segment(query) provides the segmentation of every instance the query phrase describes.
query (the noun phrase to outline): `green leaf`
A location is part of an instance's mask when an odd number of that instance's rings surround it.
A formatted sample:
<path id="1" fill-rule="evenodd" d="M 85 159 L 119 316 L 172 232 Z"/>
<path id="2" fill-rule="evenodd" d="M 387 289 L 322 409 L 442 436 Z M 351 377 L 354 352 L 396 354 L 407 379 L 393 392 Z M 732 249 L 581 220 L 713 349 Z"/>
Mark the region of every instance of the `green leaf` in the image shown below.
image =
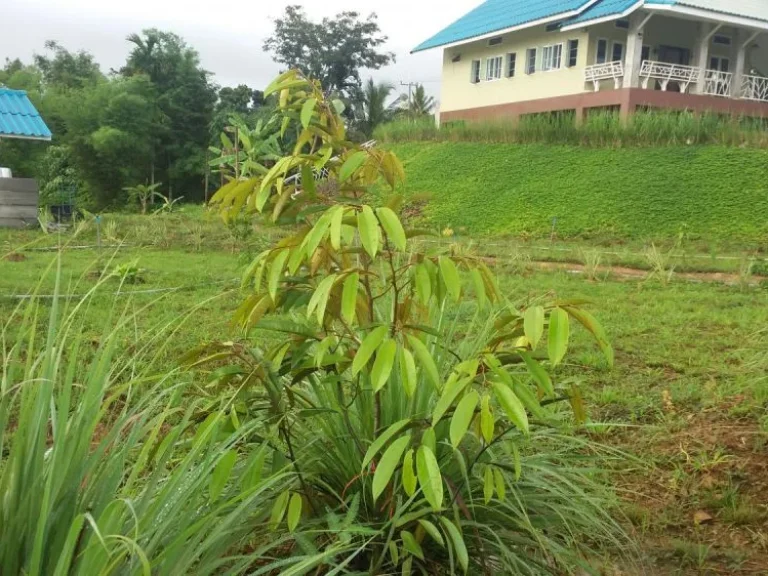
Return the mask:
<path id="1" fill-rule="evenodd" d="M 515 381 L 513 384 L 512 389 L 514 393 L 526 409 L 537 418 L 545 421 L 548 417 L 546 412 L 542 407 L 540 402 L 533 390 L 526 384 Z"/>
<path id="2" fill-rule="evenodd" d="M 494 467 L 493 471 L 495 487 L 496 492 L 500 501 L 505 501 L 505 489 L 506 491 L 505 481 L 503 475 L 499 469 Z"/>
<path id="3" fill-rule="evenodd" d="M 356 353 L 352 365 L 352 376 L 357 375 L 370 359 L 375 351 L 387 335 L 389 328 L 388 326 L 380 326 L 370 332 L 363 341 Z"/>
<path id="4" fill-rule="evenodd" d="M 519 354 L 523 359 L 531 376 L 545 395 L 552 397 L 554 396 L 554 387 L 550 377 L 546 370 L 533 358 L 528 353 L 520 351 Z"/>
<path id="5" fill-rule="evenodd" d="M 474 268 L 471 271 L 471 275 L 479 307 L 482 311 L 486 307 L 487 303 L 487 297 L 486 292 L 481 273 L 478 269 Z"/>
<path id="6" fill-rule="evenodd" d="M 394 441 L 384 453 L 377 466 L 374 475 L 372 485 L 373 497 L 374 503 L 386 488 L 390 481 L 394 472 L 402 457 L 405 450 L 410 442 L 410 435 L 406 435 Z"/>
<path id="7" fill-rule="evenodd" d="M 433 452 L 427 446 L 421 445 L 417 452 L 417 473 L 418 479 L 427 502 L 432 506 L 433 510 L 437 511 L 442 508 L 443 494 L 442 478 L 439 466 L 436 458 Z"/>
<path id="8" fill-rule="evenodd" d="M 414 471 L 413 463 L 414 449 L 409 449 L 404 456 L 402 474 L 403 487 L 407 495 L 410 497 L 415 493 L 418 484 L 416 475 Z"/>
<path id="9" fill-rule="evenodd" d="M 486 394 L 482 397 L 481 406 L 481 415 L 480 422 L 481 432 L 486 444 L 490 444 L 493 439 L 495 424 L 494 418 L 490 406 L 490 396 Z"/>
<path id="10" fill-rule="evenodd" d="M 483 491 L 484 501 L 486 505 L 492 500 L 494 492 L 494 480 L 492 471 L 490 466 L 486 466 L 484 473 L 484 484 Z"/>
<path id="11" fill-rule="evenodd" d="M 366 160 L 368 156 L 367 152 L 363 151 L 357 151 L 347 158 L 347 159 L 342 166 L 339 172 L 339 182 L 343 183 L 351 177 L 362 165 Z"/>
<path id="12" fill-rule="evenodd" d="M 452 297 L 454 301 L 458 301 L 461 293 L 461 285 L 458 271 L 455 264 L 451 258 L 442 255 L 439 259 L 439 265 L 441 274 L 447 288 L 448 292 Z"/>
<path id="13" fill-rule="evenodd" d="M 404 419 L 393 424 L 373 442 L 365 454 L 362 466 L 363 471 L 387 442 L 410 423 L 410 419 Z"/>
<path id="14" fill-rule="evenodd" d="M 314 173 L 311 166 L 304 164 L 301 169 L 301 189 L 312 197 L 316 195 L 316 191 L 315 178 Z"/>
<path id="15" fill-rule="evenodd" d="M 436 451 L 436 435 L 434 427 L 429 427 L 423 433 L 421 441 L 421 445 L 428 447 L 434 454 Z"/>
<path id="16" fill-rule="evenodd" d="M 448 535 L 449 538 L 455 551 L 459 562 L 465 573 L 468 571 L 468 552 L 461 533 L 457 527 L 446 517 L 440 517 L 440 521 Z"/>
<path id="17" fill-rule="evenodd" d="M 412 353 L 408 350 L 400 346 L 399 351 L 399 360 L 401 380 L 407 397 L 412 397 L 415 392 L 417 384 L 417 372 L 414 358 Z"/>
<path id="18" fill-rule="evenodd" d="M 317 101 L 315 98 L 309 98 L 304 104 L 302 108 L 301 115 L 301 122 L 303 127 L 306 128 L 310 125 L 311 121 Z"/>
<path id="19" fill-rule="evenodd" d="M 515 477 L 515 481 L 519 481 L 522 471 L 522 465 L 519 450 L 516 444 L 512 443 L 513 458 L 514 464 Z"/>
<path id="20" fill-rule="evenodd" d="M 531 344 L 532 348 L 536 349 L 544 331 L 544 320 L 545 315 L 543 307 L 539 306 L 531 306 L 524 312 L 524 332 L 526 337 Z"/>
<path id="21" fill-rule="evenodd" d="M 511 422 L 526 435 L 529 430 L 529 425 L 526 411 L 523 405 L 513 391 L 506 385 L 500 382 L 493 382 L 492 386 L 497 399 L 501 405 Z"/>
<path id="22" fill-rule="evenodd" d="M 415 279 L 416 295 L 423 304 L 427 304 L 431 296 L 431 281 L 429 273 L 425 266 L 422 263 L 415 267 L 414 275 Z"/>
<path id="23" fill-rule="evenodd" d="M 410 532 L 403 530 L 400 534 L 403 544 L 403 548 L 411 554 L 421 560 L 424 560 L 424 556 L 423 551 L 421 547 Z"/>
<path id="24" fill-rule="evenodd" d="M 288 508 L 287 517 L 287 525 L 289 532 L 293 533 L 298 524 L 301 516 L 302 506 L 302 498 L 298 493 L 294 493 L 291 497 Z"/>
<path id="25" fill-rule="evenodd" d="M 476 408 L 479 402 L 479 395 L 476 391 L 472 390 L 461 400 L 457 406 L 451 421 L 450 428 L 450 437 L 453 447 L 457 449 L 467 432 L 474 416 Z"/>
<path id="26" fill-rule="evenodd" d="M 274 302 L 276 299 L 278 285 L 283 273 L 284 267 L 289 254 L 289 249 L 282 249 L 276 256 L 272 262 L 269 270 L 268 281 L 268 291 L 271 298 Z"/>
<path id="27" fill-rule="evenodd" d="M 370 206 L 364 205 L 358 215 L 358 228 L 361 242 L 365 251 L 369 254 L 371 258 L 375 258 L 379 245 L 379 229 L 378 222 Z"/>
<path id="28" fill-rule="evenodd" d="M 323 279 L 318 286 L 310 299 L 307 310 L 307 317 L 311 316 L 314 311 L 317 311 L 317 321 L 322 325 L 329 297 L 337 277 L 335 274 L 331 274 L 331 275 Z"/>
<path id="29" fill-rule="evenodd" d="M 571 306 L 562 306 L 566 311 L 586 328 L 593 336 L 596 340 L 604 355 L 608 364 L 612 367 L 614 363 L 614 352 L 612 347 L 601 324 L 589 313 L 581 309 Z"/>
<path id="30" fill-rule="evenodd" d="M 392 370 L 397 349 L 397 345 L 396 340 L 388 339 L 379 346 L 371 373 L 371 380 L 375 392 L 380 391 L 387 383 Z"/>
<path id="31" fill-rule="evenodd" d="M 337 206 L 332 209 L 332 213 L 330 227 L 330 239 L 331 245 L 334 250 L 339 250 L 341 246 L 341 232 L 345 210 L 343 206 Z"/>
<path id="32" fill-rule="evenodd" d="M 286 490 L 281 493 L 275 501 L 271 512 L 270 523 L 272 529 L 276 529 L 282 520 L 285 514 L 288 505 L 290 494 L 290 490 Z"/>
<path id="33" fill-rule="evenodd" d="M 469 382 L 468 378 L 458 379 L 454 374 L 449 379 L 438 402 L 435 405 L 432 416 L 432 426 L 436 426 L 448 409 L 452 406 L 454 401 L 461 392 L 465 389 Z"/>
<path id="34" fill-rule="evenodd" d="M 394 541 L 390 540 L 388 544 L 388 547 L 391 560 L 394 566 L 397 566 L 399 563 L 399 556 L 397 544 Z"/>
<path id="35" fill-rule="evenodd" d="M 406 251 L 406 235 L 398 216 L 389 207 L 379 207 L 376 211 L 382 226 L 386 233 L 388 238 L 395 246 L 399 251 Z"/>
<path id="36" fill-rule="evenodd" d="M 445 543 L 443 538 L 440 532 L 436 526 L 432 522 L 422 519 L 417 520 L 427 534 L 429 534 L 432 539 L 442 547 L 444 547 Z"/>
<path id="37" fill-rule="evenodd" d="M 306 236 L 302 244 L 302 245 L 307 257 L 311 258 L 326 235 L 331 223 L 331 214 L 329 210 L 321 216 Z"/>
<path id="38" fill-rule="evenodd" d="M 230 477 L 233 468 L 237 460 L 237 451 L 231 450 L 226 452 L 219 461 L 214 469 L 209 485 L 210 501 L 213 503 L 218 499 Z"/>
<path id="39" fill-rule="evenodd" d="M 411 576 L 412 572 L 412 568 L 413 556 L 407 556 L 403 562 L 401 576 Z"/>
<path id="40" fill-rule="evenodd" d="M 569 335 L 569 318 L 567 312 L 560 308 L 556 308 L 550 313 L 549 324 L 548 349 L 549 358 L 554 366 L 558 365 L 562 360 L 566 353 L 568 345 Z"/>
<path id="41" fill-rule="evenodd" d="M 433 384 L 438 391 L 440 388 L 440 376 L 435 362 L 425 344 L 413 335 L 407 335 L 408 341 L 415 355 L 428 378 Z"/>
<path id="42" fill-rule="evenodd" d="M 347 276 L 343 284 L 341 313 L 344 321 L 350 324 L 354 322 L 356 313 L 356 307 L 359 284 L 359 273 L 353 272 Z"/>

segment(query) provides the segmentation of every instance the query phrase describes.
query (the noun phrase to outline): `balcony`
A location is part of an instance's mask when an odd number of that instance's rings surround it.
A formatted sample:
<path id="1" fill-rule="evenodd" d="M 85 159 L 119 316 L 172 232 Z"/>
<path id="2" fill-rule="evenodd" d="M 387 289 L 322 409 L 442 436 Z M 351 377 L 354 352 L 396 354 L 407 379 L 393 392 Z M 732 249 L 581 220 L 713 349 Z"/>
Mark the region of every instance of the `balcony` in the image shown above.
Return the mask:
<path id="1" fill-rule="evenodd" d="M 643 89 L 657 89 L 661 91 L 673 90 L 682 93 L 689 93 L 692 87 L 696 87 L 703 77 L 703 87 L 701 93 L 706 95 L 768 103 L 768 78 L 751 75 L 743 75 L 740 86 L 734 86 L 734 73 L 715 70 L 705 70 L 695 67 L 647 60 L 642 62 L 639 74 L 639 81 Z M 615 90 L 622 86 L 626 68 L 620 60 L 588 66 L 585 70 L 585 81 L 592 84 L 595 92 L 600 91 L 602 81 L 613 80 Z"/>

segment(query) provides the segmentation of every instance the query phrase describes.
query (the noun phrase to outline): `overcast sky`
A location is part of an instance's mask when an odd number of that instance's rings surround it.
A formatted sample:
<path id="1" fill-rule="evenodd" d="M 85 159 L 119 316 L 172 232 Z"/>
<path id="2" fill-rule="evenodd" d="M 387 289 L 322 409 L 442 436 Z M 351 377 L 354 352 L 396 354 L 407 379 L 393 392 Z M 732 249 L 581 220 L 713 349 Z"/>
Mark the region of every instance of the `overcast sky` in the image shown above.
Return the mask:
<path id="1" fill-rule="evenodd" d="M 274 18 L 280 16 L 287 4 L 302 4 L 314 20 L 346 10 L 356 10 L 366 15 L 373 10 L 378 14 L 381 29 L 389 38 L 388 49 L 397 54 L 397 63 L 377 73 L 373 77 L 394 82 L 422 82 L 433 95 L 439 92 L 440 50 L 410 55 L 412 48 L 477 5 L 481 0 L 257 0 L 241 2 L 189 0 L 0 0 L 0 60 L 18 57 L 28 62 L 34 52 L 42 52 L 45 40 L 54 39 L 73 52 L 82 48 L 93 53 L 105 72 L 122 65 L 130 48 L 124 37 L 145 28 L 155 27 L 177 33 L 198 50 L 204 67 L 214 73 L 214 81 L 223 86 L 244 83 L 254 88 L 264 87 L 279 69 L 262 50 L 263 40 L 271 33 Z"/>

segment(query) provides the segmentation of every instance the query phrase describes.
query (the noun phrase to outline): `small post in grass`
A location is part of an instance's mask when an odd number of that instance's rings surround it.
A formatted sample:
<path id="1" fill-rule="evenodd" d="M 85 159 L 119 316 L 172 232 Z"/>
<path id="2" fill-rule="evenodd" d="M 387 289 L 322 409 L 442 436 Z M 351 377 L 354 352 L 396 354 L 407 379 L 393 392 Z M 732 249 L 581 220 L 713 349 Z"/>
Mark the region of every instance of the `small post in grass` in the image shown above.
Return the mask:
<path id="1" fill-rule="evenodd" d="M 552 222 L 551 235 L 550 239 L 551 243 L 553 243 L 555 238 L 557 222 L 557 217 L 553 217 Z"/>

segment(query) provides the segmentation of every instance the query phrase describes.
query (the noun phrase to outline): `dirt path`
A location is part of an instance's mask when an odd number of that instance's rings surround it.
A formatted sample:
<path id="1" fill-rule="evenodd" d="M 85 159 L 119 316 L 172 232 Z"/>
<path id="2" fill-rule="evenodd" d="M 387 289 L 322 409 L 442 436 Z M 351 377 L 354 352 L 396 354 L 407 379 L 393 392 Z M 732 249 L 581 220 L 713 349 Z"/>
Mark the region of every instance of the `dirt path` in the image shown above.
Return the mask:
<path id="1" fill-rule="evenodd" d="M 760 276 L 752 276 L 745 282 L 738 274 L 719 272 L 674 272 L 671 279 L 681 279 L 689 282 L 718 283 L 729 285 L 739 285 L 743 282 L 751 286 L 757 286 L 767 278 Z M 599 266 L 596 271 L 596 276 L 605 277 L 621 280 L 644 280 L 649 276 L 650 272 L 646 270 L 621 266 Z M 536 261 L 531 261 L 530 265 L 540 270 L 562 270 L 574 274 L 586 274 L 586 268 L 583 264 L 568 262 Z"/>

